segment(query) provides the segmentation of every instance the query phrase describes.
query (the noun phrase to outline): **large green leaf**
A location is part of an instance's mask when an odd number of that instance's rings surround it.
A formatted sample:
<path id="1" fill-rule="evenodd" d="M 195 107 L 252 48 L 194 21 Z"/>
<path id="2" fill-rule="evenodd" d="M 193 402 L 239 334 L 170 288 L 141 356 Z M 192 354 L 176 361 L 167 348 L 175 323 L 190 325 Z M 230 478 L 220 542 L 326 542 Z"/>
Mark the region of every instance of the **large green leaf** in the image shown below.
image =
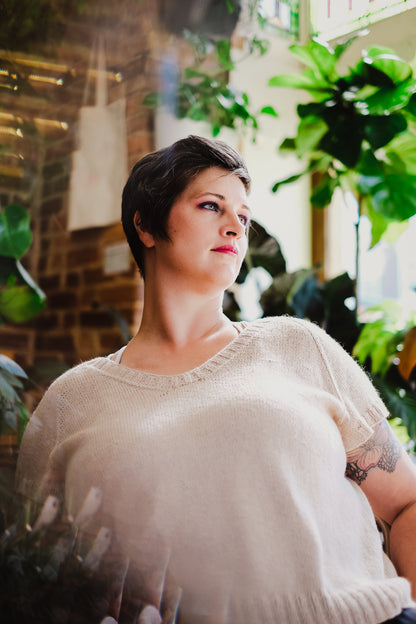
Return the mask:
<path id="1" fill-rule="evenodd" d="M 402 221 L 408 219 L 416 214 L 416 175 L 385 173 L 379 180 L 371 179 L 364 180 L 365 177 L 360 177 L 359 184 L 360 190 L 366 188 L 366 192 L 370 194 L 373 208 L 378 212 L 387 218 Z"/>
<path id="2" fill-rule="evenodd" d="M 325 134 L 320 142 L 319 147 L 322 151 L 325 151 L 337 159 L 347 167 L 354 168 L 358 163 L 361 153 L 361 148 L 363 136 L 363 129 L 356 125 L 352 128 L 351 118 L 341 115 L 337 118 L 333 118 L 329 124 L 327 119 L 329 128 L 329 132 Z"/>
<path id="3" fill-rule="evenodd" d="M 412 69 L 410 65 L 398 56 L 391 50 L 387 48 L 371 47 L 367 52 L 363 59 L 364 63 L 373 67 L 387 75 L 395 84 L 399 84 L 404 81 L 409 79 L 412 75 Z"/>
<path id="4" fill-rule="evenodd" d="M 217 53 L 218 59 L 222 67 L 228 71 L 234 69 L 234 64 L 231 58 L 231 41 L 228 39 L 219 39 L 215 44 L 215 48 Z"/>
<path id="5" fill-rule="evenodd" d="M 255 267 L 263 267 L 272 277 L 284 273 L 286 269 L 286 262 L 278 242 L 269 232 L 257 222 L 253 222 L 252 226 L 249 233 L 249 245 L 247 254 L 236 281 L 239 285 L 244 282 L 250 270 Z"/>
<path id="6" fill-rule="evenodd" d="M 298 133 L 295 140 L 296 144 L 296 149 L 299 156 L 302 157 L 309 152 L 317 150 L 321 140 L 328 131 L 328 126 L 323 119 L 315 116 L 310 116 L 302 119 L 301 120 L 298 127 Z"/>
<path id="7" fill-rule="evenodd" d="M 304 171 L 298 174 L 294 174 L 274 183 L 271 190 L 275 193 L 279 188 L 279 187 L 283 185 L 290 184 L 297 181 L 303 177 L 307 171 Z"/>
<path id="8" fill-rule="evenodd" d="M 353 350 L 353 355 L 357 357 L 360 363 L 364 364 L 369 358 L 371 362 L 371 373 L 384 376 L 391 365 L 394 358 L 397 352 L 397 345 L 402 340 L 401 325 L 401 308 L 395 301 L 386 301 L 380 306 L 375 306 L 368 311 L 382 313 L 382 317 L 375 321 L 364 324 Z"/>
<path id="9" fill-rule="evenodd" d="M 327 99 L 319 102 L 310 102 L 306 104 L 298 104 L 297 109 L 297 113 L 300 119 L 312 116 L 316 117 L 320 117 L 324 112 L 327 105 Z"/>
<path id="10" fill-rule="evenodd" d="M 412 79 L 398 86 L 387 86 L 383 87 L 368 97 L 360 100 L 361 110 L 365 110 L 366 114 L 384 116 L 402 109 L 407 106 L 411 97 L 416 91 L 416 80 Z M 364 103 L 365 109 L 361 108 Z"/>
<path id="11" fill-rule="evenodd" d="M 19 260 L 28 250 L 32 241 L 32 235 L 30 229 L 30 217 L 27 211 L 21 206 L 17 204 L 9 204 L 0 215 L 0 255 L 8 256 Z"/>
<path id="12" fill-rule="evenodd" d="M 306 90 L 315 96 L 316 99 L 325 99 L 331 95 L 333 91 L 326 81 L 315 79 L 312 75 L 307 75 L 304 73 L 300 75 L 286 74 L 277 75 L 271 78 L 268 83 L 269 86 L 284 87 L 300 89 Z"/>
<path id="13" fill-rule="evenodd" d="M 0 368 L 6 370 L 13 375 L 20 377 L 27 378 L 25 371 L 13 360 L 4 354 L 0 354 Z"/>
<path id="14" fill-rule="evenodd" d="M 16 273 L 16 259 L 0 255 L 0 286 L 6 284 L 13 273 Z"/>
<path id="15" fill-rule="evenodd" d="M 19 401 L 19 398 L 15 390 L 8 380 L 4 374 L 4 370 L 3 372 L 0 368 L 0 396 L 5 397 L 6 401 L 13 402 Z"/>
<path id="16" fill-rule="evenodd" d="M 7 370 L 3 368 L 1 370 L 1 374 L 6 381 L 13 387 L 17 389 L 18 391 L 23 390 L 24 386 L 21 379 Z"/>
<path id="17" fill-rule="evenodd" d="M 395 114 L 382 117 L 371 115 L 365 117 L 363 127 L 364 138 L 369 142 L 373 150 L 376 150 L 386 145 L 399 134 L 403 132 L 407 129 L 407 122 L 405 116 L 400 114 Z"/>
<path id="18" fill-rule="evenodd" d="M 362 87 L 366 85 L 371 85 L 379 87 L 388 86 L 395 86 L 393 80 L 386 74 L 371 63 L 366 63 L 362 58 L 352 70 L 350 75 L 346 77 L 347 81 L 355 85 Z"/>
<path id="19" fill-rule="evenodd" d="M 347 273 L 343 273 L 324 283 L 323 288 L 324 312 L 324 325 L 328 333 L 339 342 L 350 352 L 351 352 L 359 333 L 360 327 L 357 321 L 355 310 L 351 310 L 345 303 L 346 300 L 355 297 L 355 281 Z"/>
<path id="20" fill-rule="evenodd" d="M 329 205 L 332 199 L 333 194 L 339 183 L 339 179 L 326 174 L 322 178 L 318 185 L 313 191 L 310 198 L 311 204 L 315 207 L 319 208 L 323 208 Z"/>
<path id="21" fill-rule="evenodd" d="M 416 96 L 414 93 L 409 100 L 409 101 L 406 107 L 406 112 L 408 112 L 412 117 L 416 117 Z"/>
<path id="22" fill-rule="evenodd" d="M 4 317 L 7 321 L 16 322 L 24 322 L 39 314 L 43 309 L 45 305 L 45 300 L 40 297 L 38 293 L 34 291 L 26 284 L 21 286 L 14 286 L 0 290 L 0 317 Z"/>
<path id="23" fill-rule="evenodd" d="M 412 440 L 416 440 L 416 397 L 405 385 L 399 378 L 395 366 L 391 366 L 384 378 L 379 375 L 373 376 L 373 383 L 378 390 L 391 415 L 401 419 L 407 429 L 409 436 Z"/>
<path id="24" fill-rule="evenodd" d="M 279 147 L 279 151 L 288 151 L 292 152 L 296 150 L 296 145 L 295 138 L 290 138 L 288 137 L 283 140 Z"/>
<path id="25" fill-rule="evenodd" d="M 386 156 L 391 160 L 396 160 L 397 156 L 401 160 L 407 172 L 416 176 L 416 136 L 411 132 L 406 132 L 395 137 L 390 143 L 386 152 Z"/>
<path id="26" fill-rule="evenodd" d="M 289 47 L 290 51 L 315 72 L 317 76 L 326 81 L 335 82 L 339 77 L 335 69 L 337 58 L 334 51 L 327 42 L 314 38 L 305 45 L 299 45 L 295 44 Z"/>
<path id="27" fill-rule="evenodd" d="M 13 402 L 5 405 L 1 415 L 2 417 L 0 421 L 0 433 L 6 435 L 10 434 L 10 430 L 16 432 L 18 429 L 18 416 L 19 412 L 18 407 L 18 403 Z"/>
<path id="28" fill-rule="evenodd" d="M 380 241 L 387 230 L 388 226 L 392 221 L 388 219 L 373 209 L 371 201 L 371 197 L 365 197 L 362 201 L 362 207 L 363 213 L 367 216 L 371 223 L 371 239 L 370 248 L 374 247 Z"/>
<path id="29" fill-rule="evenodd" d="M 287 296 L 287 303 L 294 315 L 300 318 L 307 318 L 315 322 L 321 322 L 323 317 L 323 309 L 322 286 L 318 280 L 314 269 L 302 269 L 295 272 L 295 278 Z"/>

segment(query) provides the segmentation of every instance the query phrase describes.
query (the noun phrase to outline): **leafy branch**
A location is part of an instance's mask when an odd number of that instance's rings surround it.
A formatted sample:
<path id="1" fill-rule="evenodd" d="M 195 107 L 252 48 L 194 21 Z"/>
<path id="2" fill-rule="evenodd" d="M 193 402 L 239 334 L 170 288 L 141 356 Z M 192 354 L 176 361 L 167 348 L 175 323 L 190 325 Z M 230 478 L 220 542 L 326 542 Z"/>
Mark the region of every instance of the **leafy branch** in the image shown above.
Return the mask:
<path id="1" fill-rule="evenodd" d="M 252 129 L 254 134 L 258 128 L 258 116 L 264 114 L 277 117 L 277 113 L 272 106 L 265 106 L 253 112 L 248 94 L 229 85 L 229 72 L 236 68 L 231 53 L 231 42 L 228 38 L 214 41 L 188 31 L 184 31 L 184 36 L 193 53 L 193 64 L 183 70 L 182 75 L 176 77 L 169 85 L 165 85 L 165 93 L 149 93 L 143 100 L 144 105 L 154 108 L 166 106 L 171 108 L 178 119 L 189 118 L 195 121 L 207 121 L 211 126 L 213 136 L 217 136 L 223 126 L 234 129 L 241 127 Z M 247 54 L 239 62 L 253 54 L 264 55 L 268 49 L 268 41 L 253 37 L 248 41 Z"/>

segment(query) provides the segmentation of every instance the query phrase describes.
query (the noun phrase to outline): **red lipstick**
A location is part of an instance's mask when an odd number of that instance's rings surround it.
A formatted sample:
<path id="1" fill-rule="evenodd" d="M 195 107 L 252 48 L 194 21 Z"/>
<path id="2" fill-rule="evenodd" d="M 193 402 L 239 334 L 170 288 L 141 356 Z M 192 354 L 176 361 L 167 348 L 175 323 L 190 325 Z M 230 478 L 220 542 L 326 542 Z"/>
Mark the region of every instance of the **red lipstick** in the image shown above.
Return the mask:
<path id="1" fill-rule="evenodd" d="M 211 250 L 213 251 L 222 253 L 238 255 L 238 251 L 237 250 L 234 246 L 229 245 L 225 245 Z"/>

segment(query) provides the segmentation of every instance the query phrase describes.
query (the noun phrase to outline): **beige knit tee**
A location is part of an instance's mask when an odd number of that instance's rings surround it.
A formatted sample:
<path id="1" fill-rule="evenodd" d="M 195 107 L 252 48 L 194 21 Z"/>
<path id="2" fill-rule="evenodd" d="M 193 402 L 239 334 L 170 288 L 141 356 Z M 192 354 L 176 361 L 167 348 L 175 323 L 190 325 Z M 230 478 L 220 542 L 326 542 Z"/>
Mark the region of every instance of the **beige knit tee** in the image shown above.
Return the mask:
<path id="1" fill-rule="evenodd" d="M 19 488 L 29 496 L 40 489 L 42 478 L 49 488 L 64 488 L 67 503 L 74 515 L 92 486 L 103 492 L 98 522 L 110 526 L 121 550 L 143 577 L 149 570 L 166 572 L 182 590 L 181 610 L 185 621 L 196 624 L 203 615 L 231 624 L 275 623 L 284 624 L 380 624 L 411 604 L 409 582 L 397 576 L 382 550 L 372 511 L 359 486 L 345 477 L 346 451 L 361 445 L 372 433 L 372 427 L 386 416 L 386 409 L 364 372 L 344 350 L 315 324 L 287 317 L 254 320 L 225 348 L 198 368 L 179 375 L 157 375 L 128 368 L 107 358 L 98 358 L 77 366 L 52 384 L 29 423 L 21 447 L 18 466 Z"/>

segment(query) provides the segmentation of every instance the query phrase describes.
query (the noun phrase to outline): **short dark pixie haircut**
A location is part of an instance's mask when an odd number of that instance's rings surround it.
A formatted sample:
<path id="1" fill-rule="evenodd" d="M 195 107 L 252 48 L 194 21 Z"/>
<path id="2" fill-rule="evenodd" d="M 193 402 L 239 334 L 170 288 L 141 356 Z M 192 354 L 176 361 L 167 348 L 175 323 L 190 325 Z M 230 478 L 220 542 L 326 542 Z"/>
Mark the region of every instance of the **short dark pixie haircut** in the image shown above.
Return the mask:
<path id="1" fill-rule="evenodd" d="M 214 167 L 219 167 L 237 176 L 242 182 L 248 193 L 251 181 L 245 163 L 238 152 L 222 141 L 191 135 L 167 147 L 148 154 L 135 164 L 123 191 L 122 200 L 122 223 L 127 240 L 140 272 L 144 278 L 144 246 L 140 240 L 134 224 L 135 213 L 139 212 L 141 228 L 156 238 L 168 240 L 167 223 L 171 208 L 175 201 L 185 189 L 192 179 L 205 170 Z"/>

